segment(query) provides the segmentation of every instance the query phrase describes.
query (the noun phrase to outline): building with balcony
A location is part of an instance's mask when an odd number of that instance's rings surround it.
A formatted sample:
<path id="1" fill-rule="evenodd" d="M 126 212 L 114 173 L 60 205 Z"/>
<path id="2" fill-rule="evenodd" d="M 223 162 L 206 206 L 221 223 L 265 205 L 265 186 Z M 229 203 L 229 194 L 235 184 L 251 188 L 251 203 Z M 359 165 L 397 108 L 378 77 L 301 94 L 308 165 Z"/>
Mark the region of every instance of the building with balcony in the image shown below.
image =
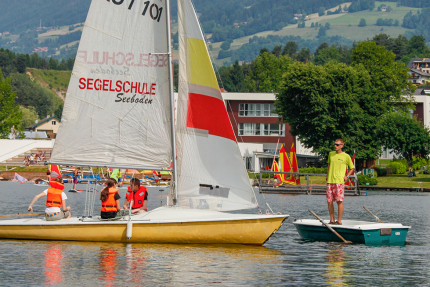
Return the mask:
<path id="1" fill-rule="evenodd" d="M 413 83 L 419 85 L 425 84 L 428 81 L 430 81 L 430 58 L 412 58 L 406 67 L 410 69 L 409 72 L 410 75 L 409 80 Z"/>
<path id="2" fill-rule="evenodd" d="M 271 93 L 225 93 L 221 93 L 225 102 L 227 111 L 245 163 L 248 170 L 258 172 L 262 170 L 271 169 L 274 158 L 276 158 L 282 143 L 286 148 L 289 153 L 292 144 L 295 143 L 297 157 L 299 162 L 299 166 L 305 166 L 308 159 L 316 160 L 316 156 L 303 148 L 289 132 L 290 128 L 274 111 L 275 94 Z M 305 154 L 298 153 L 302 150 Z"/>

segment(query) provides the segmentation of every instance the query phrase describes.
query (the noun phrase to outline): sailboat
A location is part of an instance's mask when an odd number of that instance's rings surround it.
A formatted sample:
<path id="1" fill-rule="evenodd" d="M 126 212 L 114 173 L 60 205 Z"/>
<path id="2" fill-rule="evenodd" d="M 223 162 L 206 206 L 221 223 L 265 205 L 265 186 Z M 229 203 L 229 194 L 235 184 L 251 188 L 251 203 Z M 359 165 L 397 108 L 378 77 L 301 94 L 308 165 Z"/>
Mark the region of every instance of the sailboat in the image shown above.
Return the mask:
<path id="1" fill-rule="evenodd" d="M 51 164 L 79 166 L 163 170 L 173 162 L 171 170 L 173 177 L 169 193 L 168 205 L 141 214 L 126 216 L 118 220 L 102 220 L 99 216 L 81 217 L 51 221 L 39 218 L 6 220 L 0 221 L 0 238 L 88 241 L 157 243 L 197 243 L 262 245 L 278 230 L 288 215 L 278 214 L 240 214 L 232 211 L 256 208 L 258 204 L 247 174 L 230 121 L 228 117 L 195 10 L 190 0 L 178 0 L 178 13 L 180 53 L 179 89 L 176 124 L 173 92 L 169 1 L 93 0 L 91 4 L 80 42 L 63 110 L 62 123 L 51 155 Z M 94 199 L 88 208 L 94 210 Z"/>

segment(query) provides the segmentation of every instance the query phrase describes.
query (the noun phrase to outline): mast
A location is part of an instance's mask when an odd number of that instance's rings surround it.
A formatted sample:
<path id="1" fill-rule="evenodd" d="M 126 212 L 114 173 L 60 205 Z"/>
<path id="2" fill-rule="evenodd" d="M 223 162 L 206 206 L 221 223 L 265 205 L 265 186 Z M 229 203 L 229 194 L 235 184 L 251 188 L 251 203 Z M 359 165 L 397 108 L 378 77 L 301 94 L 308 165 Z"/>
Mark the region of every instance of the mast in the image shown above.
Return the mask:
<path id="1" fill-rule="evenodd" d="M 173 185 L 174 194 L 173 203 L 175 205 L 177 205 L 177 199 L 178 195 L 177 188 L 177 168 L 176 149 L 175 126 L 175 104 L 174 100 L 173 77 L 172 61 L 171 40 L 171 34 L 170 11 L 170 0 L 166 0 L 166 8 L 167 34 L 168 56 L 169 82 L 170 103 L 171 129 L 171 134 L 172 156 L 172 163 Z"/>

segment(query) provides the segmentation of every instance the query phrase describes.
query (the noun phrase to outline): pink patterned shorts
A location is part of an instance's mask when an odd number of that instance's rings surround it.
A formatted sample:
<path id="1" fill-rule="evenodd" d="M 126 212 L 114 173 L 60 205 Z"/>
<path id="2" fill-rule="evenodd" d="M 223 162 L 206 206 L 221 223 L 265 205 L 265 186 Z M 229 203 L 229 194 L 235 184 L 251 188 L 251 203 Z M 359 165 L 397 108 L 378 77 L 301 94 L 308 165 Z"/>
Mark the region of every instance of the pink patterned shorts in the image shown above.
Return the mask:
<path id="1" fill-rule="evenodd" d="M 344 184 L 332 184 L 328 183 L 326 192 L 327 202 L 331 202 L 335 201 L 337 202 L 342 201 L 343 203 L 344 199 Z"/>

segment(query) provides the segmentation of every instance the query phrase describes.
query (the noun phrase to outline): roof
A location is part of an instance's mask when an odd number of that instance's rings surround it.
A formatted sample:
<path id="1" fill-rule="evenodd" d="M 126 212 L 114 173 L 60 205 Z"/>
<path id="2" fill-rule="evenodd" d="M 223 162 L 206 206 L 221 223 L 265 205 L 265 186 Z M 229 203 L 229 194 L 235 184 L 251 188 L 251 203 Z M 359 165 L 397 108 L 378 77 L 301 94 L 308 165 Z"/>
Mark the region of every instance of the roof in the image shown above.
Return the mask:
<path id="1" fill-rule="evenodd" d="M 411 58 L 409 64 L 408 62 L 407 68 L 412 69 L 413 67 L 413 63 L 415 62 L 430 63 L 430 58 Z"/>
<path id="2" fill-rule="evenodd" d="M 30 126 L 26 127 L 26 129 L 32 129 L 37 127 L 44 123 L 49 121 L 53 119 L 55 119 L 59 122 L 61 122 L 61 120 L 54 116 L 52 116 L 47 118 L 46 118 Z"/>
<path id="3" fill-rule="evenodd" d="M 416 73 L 420 75 L 430 77 L 430 74 L 426 72 L 421 71 L 416 69 L 410 69 L 410 72 Z"/>
<path id="4" fill-rule="evenodd" d="M 275 94 L 273 93 L 222 93 L 222 98 L 223 96 L 224 101 L 229 100 L 233 100 L 252 101 L 275 101 L 276 99 Z"/>

